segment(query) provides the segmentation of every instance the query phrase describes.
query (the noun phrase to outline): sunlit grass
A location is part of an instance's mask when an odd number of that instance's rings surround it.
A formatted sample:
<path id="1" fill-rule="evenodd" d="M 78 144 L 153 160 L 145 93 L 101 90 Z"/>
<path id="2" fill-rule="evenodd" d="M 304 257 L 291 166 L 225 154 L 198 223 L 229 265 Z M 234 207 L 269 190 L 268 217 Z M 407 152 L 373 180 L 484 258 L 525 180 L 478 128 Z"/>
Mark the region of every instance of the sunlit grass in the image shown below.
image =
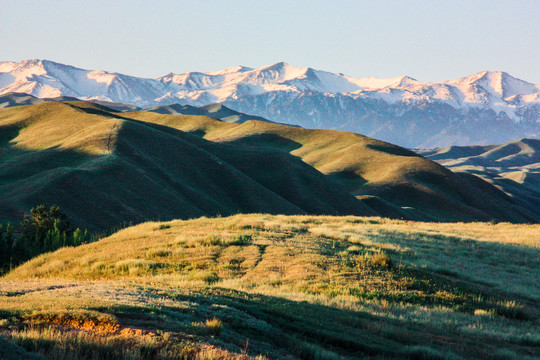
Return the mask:
<path id="1" fill-rule="evenodd" d="M 125 229 L 99 242 L 43 255 L 12 271 L 0 283 L 0 328 L 5 336 L 30 351 L 44 347 L 46 342 L 23 340 L 55 337 L 46 335 L 70 327 L 72 341 L 59 337 L 48 349 L 47 356 L 70 344 L 86 344 L 98 352 L 118 340 L 116 358 L 135 357 L 150 348 L 156 358 L 181 358 L 180 353 L 196 358 L 269 357 L 334 358 L 364 356 L 387 358 L 490 358 L 493 354 L 503 358 L 533 358 L 539 354 L 538 297 L 538 225 L 521 225 L 521 237 L 513 242 L 507 240 L 517 225 L 472 223 L 460 225 L 417 223 L 377 218 L 249 215 L 239 215 L 225 218 L 148 223 Z M 73 345 L 76 354 L 87 345 Z M 122 342 L 126 336 L 136 338 L 131 342 Z M 89 333 L 100 338 L 92 341 Z"/>

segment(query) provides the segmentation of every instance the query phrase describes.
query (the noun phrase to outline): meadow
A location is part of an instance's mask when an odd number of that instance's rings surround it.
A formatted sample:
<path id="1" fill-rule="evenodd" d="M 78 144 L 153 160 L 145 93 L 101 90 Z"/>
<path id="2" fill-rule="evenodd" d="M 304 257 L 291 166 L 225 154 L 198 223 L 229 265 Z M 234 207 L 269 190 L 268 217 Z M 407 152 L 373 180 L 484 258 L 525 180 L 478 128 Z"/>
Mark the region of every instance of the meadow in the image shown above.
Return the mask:
<path id="1" fill-rule="evenodd" d="M 426 223 L 370 217 L 292 216 L 254 214 L 162 222 L 149 222 L 127 228 L 97 242 L 77 247 L 68 247 L 38 256 L 0 278 L 0 343 L 0 358 L 105 359 L 245 359 L 251 358 L 326 359 L 362 358 L 375 359 L 534 359 L 540 357 L 540 283 L 540 225 L 520 225 L 505 223 Z"/>

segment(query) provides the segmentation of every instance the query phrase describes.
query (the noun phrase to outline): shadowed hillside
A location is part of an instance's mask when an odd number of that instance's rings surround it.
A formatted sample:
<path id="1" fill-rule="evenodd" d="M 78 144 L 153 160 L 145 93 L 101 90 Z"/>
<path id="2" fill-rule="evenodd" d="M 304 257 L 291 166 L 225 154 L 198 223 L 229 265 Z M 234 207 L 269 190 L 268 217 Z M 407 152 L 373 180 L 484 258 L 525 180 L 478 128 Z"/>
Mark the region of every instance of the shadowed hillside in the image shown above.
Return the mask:
<path id="1" fill-rule="evenodd" d="M 456 146 L 417 151 L 422 155 L 443 165 L 457 173 L 470 175 L 474 175 L 494 185 L 513 198 L 527 205 L 529 209 L 540 213 L 540 139 L 521 139 L 499 145 L 475 146 Z"/>
<path id="2" fill-rule="evenodd" d="M 0 110 L 0 121 L 2 162 L 0 166 L 0 218 L 17 222 L 25 211 L 39 203 L 58 204 L 76 225 L 95 230 L 103 230 L 127 222 L 139 222 L 151 219 L 166 219 L 253 212 L 292 214 L 374 215 L 423 220 L 481 220 L 536 221 L 535 214 L 520 206 L 518 202 L 487 183 L 458 176 L 439 165 L 402 148 L 353 133 L 324 130 L 309 130 L 260 121 L 248 121 L 242 124 L 228 123 L 204 116 L 165 115 L 148 112 L 114 113 L 107 107 L 87 102 L 49 102 Z"/>
<path id="3" fill-rule="evenodd" d="M 65 103 L 50 102 L 34 106 L 5 109 L 0 114 L 0 127 L 2 134 L 0 175 L 2 219 L 14 219 L 37 203 L 53 203 L 59 205 L 77 225 L 95 229 L 105 229 L 127 221 L 139 222 L 149 219 L 169 219 L 244 212 L 260 212 L 294 214 L 374 214 L 370 209 L 317 171 L 295 157 L 272 149 L 259 149 L 211 142 L 170 127 L 126 119 L 108 112 L 98 105 L 83 102 Z"/>
<path id="4" fill-rule="evenodd" d="M 125 116 L 165 125 L 198 135 L 215 142 L 246 146 L 254 148 L 277 149 L 301 158 L 305 162 L 323 173 L 381 214 L 387 216 L 431 220 L 480 220 L 501 219 L 513 221 L 540 221 L 540 211 L 538 207 L 530 207 L 528 203 L 521 202 L 519 198 L 512 198 L 489 184 L 455 174 L 439 165 L 403 148 L 354 133 L 329 130 L 311 130 L 252 120 L 242 124 L 225 123 L 208 118 L 187 118 L 146 113 L 127 113 Z"/>

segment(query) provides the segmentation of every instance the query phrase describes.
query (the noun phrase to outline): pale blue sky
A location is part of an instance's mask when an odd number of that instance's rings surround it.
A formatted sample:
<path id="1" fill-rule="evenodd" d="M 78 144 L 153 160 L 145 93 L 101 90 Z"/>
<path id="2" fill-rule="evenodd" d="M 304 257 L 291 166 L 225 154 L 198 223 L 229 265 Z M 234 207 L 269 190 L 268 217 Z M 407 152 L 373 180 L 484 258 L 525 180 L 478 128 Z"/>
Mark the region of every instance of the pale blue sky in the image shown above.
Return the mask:
<path id="1" fill-rule="evenodd" d="M 0 60 L 17 61 L 30 58 L 48 59 L 88 69 L 101 69 L 145 77 L 157 77 L 169 72 L 212 71 L 235 65 L 257 67 L 283 61 L 296 66 L 307 66 L 358 77 L 390 77 L 408 75 L 422 81 L 438 81 L 457 78 L 485 70 L 504 71 L 528 81 L 540 84 L 540 1 L 453 0 L 393 1 L 347 1 L 343 0 L 325 1 L 261 1 L 257 0 L 235 1 L 90 1 L 76 0 L 62 1 L 0 0 Z"/>

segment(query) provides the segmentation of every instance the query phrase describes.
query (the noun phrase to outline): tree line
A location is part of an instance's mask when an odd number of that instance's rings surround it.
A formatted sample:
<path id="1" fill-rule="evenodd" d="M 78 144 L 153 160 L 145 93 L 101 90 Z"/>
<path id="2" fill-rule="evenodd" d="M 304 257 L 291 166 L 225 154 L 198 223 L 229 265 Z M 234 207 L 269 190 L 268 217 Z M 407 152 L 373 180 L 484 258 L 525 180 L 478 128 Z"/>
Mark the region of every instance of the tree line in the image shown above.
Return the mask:
<path id="1" fill-rule="evenodd" d="M 83 231 L 78 228 L 74 230 L 71 228 L 66 216 L 58 206 L 52 206 L 48 208 L 44 205 L 40 205 L 30 210 L 30 214 L 25 214 L 24 218 L 17 230 L 11 223 L 4 224 L 0 224 L 0 272 L 6 271 L 40 254 L 56 250 L 62 247 L 71 246 L 78 246 L 90 241 L 90 235 L 86 229 Z"/>

